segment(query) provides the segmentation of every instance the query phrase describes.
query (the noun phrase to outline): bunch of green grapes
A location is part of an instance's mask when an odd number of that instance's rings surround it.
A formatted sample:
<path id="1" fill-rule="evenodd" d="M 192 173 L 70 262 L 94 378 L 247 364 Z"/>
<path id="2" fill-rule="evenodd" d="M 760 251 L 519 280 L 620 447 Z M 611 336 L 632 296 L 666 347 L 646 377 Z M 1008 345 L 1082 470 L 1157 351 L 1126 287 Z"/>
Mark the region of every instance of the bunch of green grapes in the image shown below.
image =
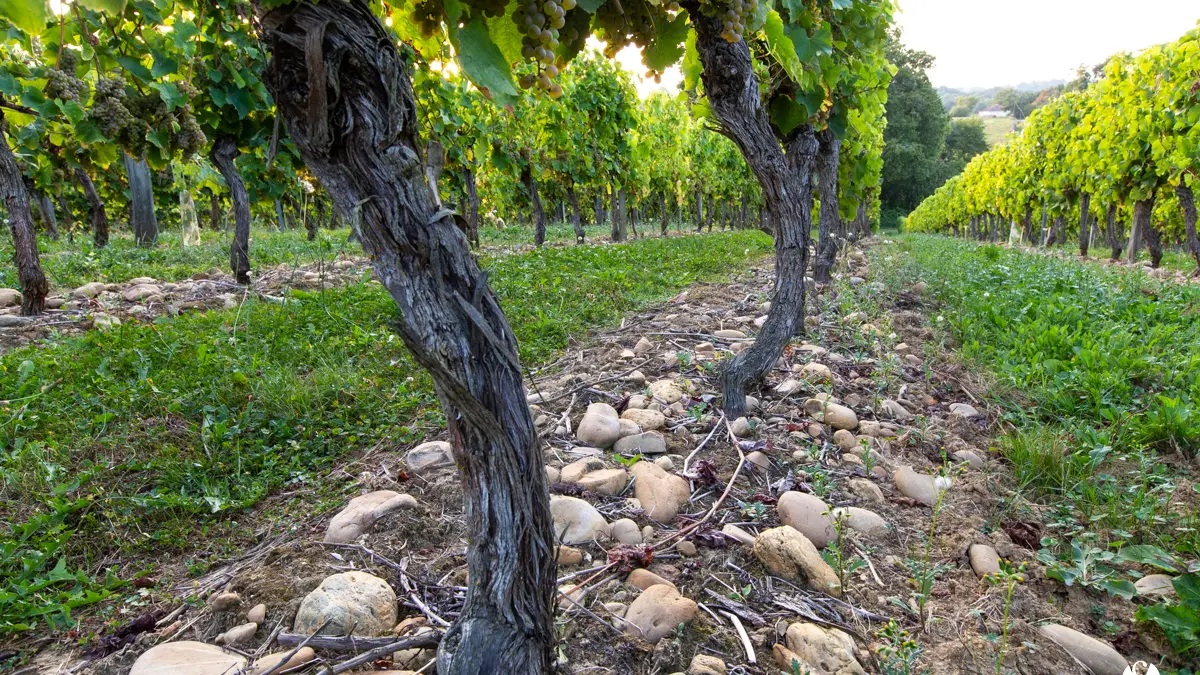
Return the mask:
<path id="1" fill-rule="evenodd" d="M 126 104 L 128 101 L 125 80 L 120 75 L 99 78 L 95 88 L 92 105 L 88 112 L 89 118 L 106 138 L 117 139 L 128 126 L 136 121 Z"/>
<path id="2" fill-rule="evenodd" d="M 613 58 L 620 51 L 630 44 L 634 44 L 643 49 L 653 44 L 656 38 L 655 26 L 665 24 L 675 18 L 670 14 L 681 11 L 679 4 L 674 0 L 657 5 L 651 3 L 646 0 L 626 0 L 619 9 L 611 3 L 606 3 L 597 12 L 595 19 L 598 37 L 607 43 L 603 53 L 609 58 Z M 651 69 L 646 72 L 646 77 L 661 81 L 661 72 Z"/>
<path id="3" fill-rule="evenodd" d="M 412 20 L 416 22 L 423 37 L 429 38 L 439 31 L 444 14 L 443 0 L 425 0 L 415 4 L 411 16 Z"/>
<path id="4" fill-rule="evenodd" d="M 529 0 L 526 4 L 517 8 L 512 15 L 512 20 L 524 34 L 522 41 L 522 56 L 537 63 L 539 67 L 539 73 L 523 75 L 519 80 L 520 87 L 528 89 L 535 85 L 555 99 L 562 95 L 561 85 L 550 81 L 560 73 L 556 61 L 555 49 L 560 47 L 563 37 L 571 44 L 579 39 L 579 31 L 573 27 L 563 35 L 559 33 L 567 24 L 567 12 L 576 9 L 577 0 L 543 0 L 540 4 L 535 0 Z"/>
<path id="5" fill-rule="evenodd" d="M 464 0 L 464 4 L 473 9 L 483 13 L 486 16 L 490 18 L 496 18 L 503 15 L 507 5 L 507 0 Z"/>
<path id="6" fill-rule="evenodd" d="M 174 115 L 179 128 L 173 133 L 171 143 L 173 150 L 181 152 L 184 159 L 188 159 L 193 155 L 201 151 L 207 143 L 207 139 L 200 126 L 194 117 L 190 101 L 198 95 L 196 88 L 186 81 L 182 81 L 177 84 L 179 89 L 187 98 L 188 102 L 178 108 Z"/>
<path id="7" fill-rule="evenodd" d="M 45 97 L 67 101 L 72 101 L 82 104 L 88 85 L 83 79 L 76 77 L 76 71 L 79 61 L 79 56 L 73 50 L 63 49 L 57 67 L 49 70 L 47 74 L 47 83 L 44 89 Z"/>
<path id="8" fill-rule="evenodd" d="M 728 42 L 733 43 L 741 41 L 749 26 L 753 24 L 758 5 L 757 0 L 730 0 L 727 8 L 719 15 L 723 21 L 723 29 L 721 36 Z"/>

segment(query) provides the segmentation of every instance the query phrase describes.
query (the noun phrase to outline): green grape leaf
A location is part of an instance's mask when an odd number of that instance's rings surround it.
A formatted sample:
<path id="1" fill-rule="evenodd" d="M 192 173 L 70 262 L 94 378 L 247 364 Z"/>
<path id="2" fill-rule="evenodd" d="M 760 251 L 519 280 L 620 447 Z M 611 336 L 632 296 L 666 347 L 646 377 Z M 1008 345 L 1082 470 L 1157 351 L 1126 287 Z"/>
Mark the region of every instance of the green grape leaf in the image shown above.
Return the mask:
<path id="1" fill-rule="evenodd" d="M 128 56 L 117 56 L 115 60 L 128 72 L 141 81 L 147 83 L 151 82 L 154 78 L 150 70 L 145 67 L 138 59 Z"/>
<path id="2" fill-rule="evenodd" d="M 1136 594 L 1136 588 L 1132 583 L 1127 580 L 1121 579 L 1105 579 L 1098 582 L 1096 586 L 1106 591 L 1110 594 L 1127 599 L 1132 599 Z"/>
<path id="3" fill-rule="evenodd" d="M 22 86 L 12 74 L 5 69 L 0 69 L 0 93 L 12 97 L 17 97 L 21 96 L 23 90 Z"/>
<path id="4" fill-rule="evenodd" d="M 853 0 L 832 0 L 832 4 L 833 8 L 839 10 L 843 10 L 850 9 L 853 5 Z"/>
<path id="5" fill-rule="evenodd" d="M 156 79 L 167 75 L 174 74 L 178 71 L 178 62 L 174 59 L 164 53 L 157 50 L 153 50 L 153 65 L 151 71 L 151 75 Z"/>
<path id="6" fill-rule="evenodd" d="M 688 35 L 689 28 L 687 11 L 680 11 L 672 22 L 661 22 L 655 17 L 655 41 L 645 49 L 643 54 L 645 63 L 651 69 L 661 71 L 679 61 L 685 50 L 683 43 Z"/>
<path id="7" fill-rule="evenodd" d="M 127 0 L 77 0 L 78 4 L 89 9 L 104 12 L 117 16 L 122 14 Z"/>
<path id="8" fill-rule="evenodd" d="M 75 101 L 70 101 L 56 100 L 57 106 L 72 124 L 79 124 L 86 116 L 84 109 Z"/>
<path id="9" fill-rule="evenodd" d="M 6 19 L 30 36 L 39 36 L 45 28 L 48 16 L 46 0 L 0 0 L 0 18 Z"/>
<path id="10" fill-rule="evenodd" d="M 87 145 L 104 142 L 106 139 L 95 124 L 91 120 L 84 119 L 74 125 L 74 135 L 81 143 Z"/>
<path id="11" fill-rule="evenodd" d="M 170 139 L 170 129 L 159 128 L 161 129 L 155 129 L 147 133 L 147 138 L 152 144 L 161 149 L 165 149 L 169 147 Z"/>
<path id="12" fill-rule="evenodd" d="M 697 35 L 694 30 L 689 28 L 687 37 L 685 41 L 685 50 L 682 65 L 682 70 L 685 81 L 685 88 L 689 90 L 696 90 L 703 70 L 699 55 L 696 47 Z"/>
<path id="13" fill-rule="evenodd" d="M 578 0 L 577 5 L 589 14 L 594 14 L 603 5 L 606 0 Z"/>
<path id="14" fill-rule="evenodd" d="M 488 31 L 506 60 L 511 64 L 521 61 L 522 35 L 514 21 L 510 17 L 516 6 L 516 2 L 510 2 L 503 16 L 488 20 Z"/>
<path id="15" fill-rule="evenodd" d="M 803 64 L 797 54 L 796 46 L 785 31 L 785 27 L 781 17 L 775 10 L 771 10 L 768 14 L 762 31 L 766 38 L 769 50 L 793 81 L 799 82 L 803 76 Z"/>
<path id="16" fill-rule="evenodd" d="M 477 16 L 461 28 L 451 26 L 451 39 L 456 49 L 458 61 L 464 72 L 476 85 L 490 93 L 491 97 L 502 105 L 513 105 L 517 99 L 517 91 L 512 75 L 509 63 L 491 38 L 481 17 Z"/>
<path id="17" fill-rule="evenodd" d="M 194 52 L 195 45 L 193 38 L 199 34 L 200 30 L 195 24 L 184 21 L 174 23 L 172 34 L 175 47 L 180 50 L 189 54 Z"/>
<path id="18" fill-rule="evenodd" d="M 805 123 L 811 116 L 808 109 L 803 105 L 790 97 L 780 96 L 771 101 L 769 108 L 771 122 L 785 135 L 789 133 L 798 126 Z"/>

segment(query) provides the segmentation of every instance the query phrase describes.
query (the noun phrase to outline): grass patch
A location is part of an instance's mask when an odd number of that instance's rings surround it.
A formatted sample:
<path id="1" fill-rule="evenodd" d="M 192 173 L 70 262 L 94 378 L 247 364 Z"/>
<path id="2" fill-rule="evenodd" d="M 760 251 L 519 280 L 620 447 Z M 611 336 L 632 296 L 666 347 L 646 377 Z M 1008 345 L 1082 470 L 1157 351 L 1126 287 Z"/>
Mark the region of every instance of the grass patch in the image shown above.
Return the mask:
<path id="1" fill-rule="evenodd" d="M 269 495 L 302 486 L 316 491 L 316 502 L 306 496 L 305 518 L 341 502 L 340 482 L 326 477 L 339 460 L 380 443 L 403 447 L 442 426 L 429 381 L 387 326 L 395 318 L 395 306 L 379 284 L 358 284 L 335 290 L 304 294 L 286 305 L 251 301 L 239 308 L 126 325 L 0 356 L 0 519 L 7 527 L 0 546 L 0 633 L 25 630 L 38 623 L 58 627 L 70 624 L 70 610 L 122 590 L 118 581 L 153 571 L 155 559 L 187 559 L 196 568 L 257 538 L 239 518 Z M 525 363 L 544 361 L 584 330 L 612 323 L 623 314 L 668 297 L 690 283 L 738 271 L 771 250 L 771 239 L 755 231 L 647 240 L 620 246 L 563 247 L 482 260 L 516 333 Z"/>
<path id="2" fill-rule="evenodd" d="M 927 281 L 968 362 L 988 371 L 1003 388 L 1018 394 L 1001 399 L 1004 421 L 1015 430 L 1002 439 L 999 451 L 1012 462 L 1019 484 L 1060 510 L 1050 527 L 1069 538 L 1088 533 L 1103 547 L 1136 543 L 1153 544 L 1187 558 L 1200 554 L 1200 535 L 1194 514 L 1195 488 L 1188 478 L 1157 458 L 1168 455 L 1187 461 L 1200 449 L 1200 325 L 1200 288 L 1156 282 L 1139 271 L 1119 270 L 934 236 L 903 236 L 895 247 L 881 248 L 882 270 L 892 284 Z"/>

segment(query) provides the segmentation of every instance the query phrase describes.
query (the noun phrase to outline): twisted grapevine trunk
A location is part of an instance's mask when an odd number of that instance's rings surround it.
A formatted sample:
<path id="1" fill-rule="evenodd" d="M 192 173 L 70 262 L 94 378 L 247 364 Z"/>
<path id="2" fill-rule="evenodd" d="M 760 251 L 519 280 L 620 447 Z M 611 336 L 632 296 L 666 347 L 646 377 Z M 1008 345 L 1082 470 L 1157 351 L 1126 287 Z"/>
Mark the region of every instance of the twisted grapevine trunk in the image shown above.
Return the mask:
<path id="1" fill-rule="evenodd" d="M 1197 262 L 1197 271 L 1193 274 L 1200 274 L 1200 242 L 1197 235 L 1197 211 L 1195 203 L 1193 190 L 1187 184 L 1182 183 L 1174 188 L 1184 214 L 1185 224 L 1185 239 L 1189 251 Z"/>
<path id="2" fill-rule="evenodd" d="M 468 167 L 464 172 L 464 179 L 466 203 L 466 210 L 465 217 L 467 224 L 467 237 L 470 245 L 477 247 L 479 243 L 480 203 L 476 182 L 475 172 Z"/>
<path id="3" fill-rule="evenodd" d="M 763 376 L 775 362 L 804 319 L 805 275 L 811 224 L 811 194 L 810 177 L 819 145 L 810 126 L 802 125 L 780 144 L 769 122 L 768 111 L 762 106 L 748 45 L 743 41 L 730 43 L 720 36 L 723 27 L 719 18 L 705 16 L 695 1 L 686 4 L 697 35 L 696 47 L 703 67 L 702 82 L 714 116 L 726 134 L 734 140 L 761 186 L 765 205 L 775 229 L 776 279 L 770 314 L 752 346 L 733 357 L 722 373 L 723 403 L 727 417 L 736 418 L 745 414 L 745 385 Z"/>
<path id="4" fill-rule="evenodd" d="M 1091 194 L 1086 193 L 1082 193 L 1080 201 L 1080 222 L 1079 239 L 1080 253 L 1081 257 L 1087 257 L 1089 248 L 1091 226 L 1090 213 Z"/>
<path id="5" fill-rule="evenodd" d="M 537 182 L 530 167 L 526 166 L 521 173 L 521 178 L 530 200 L 535 226 L 535 245 L 540 248 L 544 244 L 546 235 L 546 215 L 539 196 Z"/>
<path id="6" fill-rule="evenodd" d="M 582 244 L 586 243 L 586 232 L 583 226 L 581 211 L 574 183 L 572 182 L 567 185 L 567 195 L 571 205 L 570 220 L 576 239 L 576 244 Z"/>
<path id="7" fill-rule="evenodd" d="M 124 153 L 123 158 L 131 193 L 130 214 L 130 224 L 133 230 L 137 247 L 152 247 L 157 243 L 158 229 L 150 171 L 145 159 L 136 160 Z"/>
<path id="8" fill-rule="evenodd" d="M 1163 253 L 1160 235 L 1152 222 L 1152 214 L 1155 199 L 1151 198 L 1135 202 L 1133 216 L 1135 224 L 1134 229 L 1141 233 L 1141 238 L 1150 255 L 1153 269 L 1159 267 Z M 1131 261 L 1136 262 L 1136 251 Z"/>
<path id="9" fill-rule="evenodd" d="M 232 136 L 222 136 L 215 141 L 210 152 L 210 159 L 222 175 L 228 187 L 235 217 L 235 230 L 230 252 L 231 269 L 238 284 L 246 285 L 250 284 L 249 236 L 251 220 L 247 190 L 234 162 L 239 153 L 236 141 Z"/>
<path id="10" fill-rule="evenodd" d="M 838 170 L 840 150 L 840 143 L 831 129 L 827 128 L 817 134 L 819 148 L 816 160 L 816 176 L 820 194 L 819 230 L 813 269 L 813 278 L 820 283 L 829 283 L 838 248 L 837 235 L 839 215 L 838 194 Z"/>
<path id="11" fill-rule="evenodd" d="M 1115 261 L 1119 260 L 1121 256 L 1121 245 L 1116 225 L 1117 209 L 1117 204 L 1114 202 L 1109 204 L 1106 216 L 1106 229 L 1112 254 L 1111 259 Z"/>
<path id="12" fill-rule="evenodd" d="M 344 214 L 359 210 L 358 233 L 378 278 L 400 308 L 398 332 L 415 359 L 430 372 L 445 415 L 463 485 L 468 538 L 469 583 L 462 612 L 439 646 L 438 672 L 442 675 L 516 673 L 536 675 L 550 672 L 554 634 L 552 603 L 555 590 L 554 543 L 541 453 L 525 396 L 515 339 L 505 316 L 449 210 L 437 208 L 424 180 L 416 107 L 411 83 L 393 38 L 375 18 L 366 0 L 323 0 L 318 4 L 295 2 L 263 13 L 262 20 L 271 57 L 265 78 L 300 155 Z"/>
<path id="13" fill-rule="evenodd" d="M 0 114 L 0 194 L 7 212 L 14 246 L 14 259 L 17 269 L 22 299 L 21 314 L 26 316 L 37 315 L 44 311 L 49 288 L 47 280 L 41 268 L 29 196 L 24 184 L 22 174 L 7 141 L 8 123 Z"/>
<path id="14" fill-rule="evenodd" d="M 88 201 L 93 234 L 93 243 L 96 248 L 103 248 L 107 246 L 109 239 L 109 222 L 105 206 L 99 195 L 89 174 L 83 168 L 76 168 L 75 174 Z"/>

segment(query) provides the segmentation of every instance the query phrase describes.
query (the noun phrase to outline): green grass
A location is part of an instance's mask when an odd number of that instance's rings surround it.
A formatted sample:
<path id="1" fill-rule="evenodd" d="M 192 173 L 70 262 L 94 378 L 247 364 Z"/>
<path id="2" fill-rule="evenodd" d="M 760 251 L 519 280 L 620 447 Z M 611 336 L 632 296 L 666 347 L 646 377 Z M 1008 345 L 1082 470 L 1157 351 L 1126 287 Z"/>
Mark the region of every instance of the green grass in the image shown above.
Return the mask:
<path id="1" fill-rule="evenodd" d="M 968 362 L 988 371 L 1010 395 L 1004 396 L 1004 421 L 1014 430 L 999 446 L 1012 463 L 1020 485 L 1061 509 L 1055 527 L 1067 537 L 1088 535 L 1104 546 L 1134 542 L 1158 545 L 1186 558 L 1200 554 L 1200 533 L 1196 516 L 1178 508 L 1196 495 L 1174 494 L 1176 489 L 1192 491 L 1191 485 L 1154 457 L 1178 452 L 1192 458 L 1200 448 L 1200 288 L 1156 282 L 1137 270 L 1117 270 L 940 237 L 905 235 L 896 247 L 883 249 L 883 268 L 894 284 L 926 279 Z"/>
<path id="2" fill-rule="evenodd" d="M 392 301 L 378 284 L 358 284 L 334 290 L 301 295 L 287 305 L 250 301 L 240 308 L 134 323 L 0 356 L 0 517 L 7 527 L 0 543 L 0 634 L 46 625 L 59 627 L 69 623 L 69 609 L 98 600 L 105 592 L 126 593 L 116 579 L 129 580 L 164 559 L 186 560 L 198 570 L 209 560 L 256 543 L 250 509 L 283 490 L 307 489 L 303 518 L 342 502 L 343 481 L 330 477 L 332 466 L 383 441 L 393 448 L 425 437 L 442 426 L 430 385 L 387 326 L 396 314 Z M 586 329 L 612 324 L 623 314 L 670 296 L 691 282 L 737 272 L 772 249 L 770 238 L 753 230 L 702 236 L 644 240 L 621 246 L 564 247 L 482 260 L 518 337 L 525 364 L 543 362 Z"/>
<path id="3" fill-rule="evenodd" d="M 980 118 L 984 127 L 985 137 L 989 147 L 994 147 L 1005 143 L 1007 135 L 1012 132 L 1013 119 L 1011 118 Z"/>
<path id="4" fill-rule="evenodd" d="M 136 277 L 145 276 L 168 282 L 178 281 L 213 267 L 228 272 L 230 239 L 225 233 L 203 230 L 200 244 L 184 247 L 177 231 L 162 231 L 154 248 L 137 248 L 129 232 L 114 230 L 109 245 L 102 249 L 95 249 L 87 233 L 76 236 L 74 244 L 62 237 L 56 242 L 40 236 L 38 241 L 41 263 L 54 291 L 67 291 L 89 282 L 120 283 Z M 250 246 L 252 265 L 256 267 L 274 266 L 282 263 L 305 264 L 332 259 L 336 254 L 363 255 L 357 243 L 347 242 L 348 230 L 322 230 L 315 241 L 307 241 L 305 232 L 297 230 L 280 232 L 256 228 L 252 230 Z M 0 287 L 19 288 L 15 267 L 7 264 L 0 269 Z M 3 236 L 0 240 L 0 250 L 7 261 L 11 258 L 11 239 Z"/>

